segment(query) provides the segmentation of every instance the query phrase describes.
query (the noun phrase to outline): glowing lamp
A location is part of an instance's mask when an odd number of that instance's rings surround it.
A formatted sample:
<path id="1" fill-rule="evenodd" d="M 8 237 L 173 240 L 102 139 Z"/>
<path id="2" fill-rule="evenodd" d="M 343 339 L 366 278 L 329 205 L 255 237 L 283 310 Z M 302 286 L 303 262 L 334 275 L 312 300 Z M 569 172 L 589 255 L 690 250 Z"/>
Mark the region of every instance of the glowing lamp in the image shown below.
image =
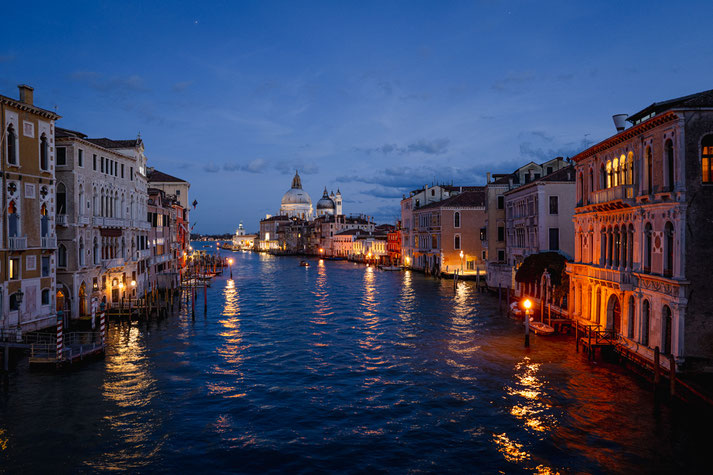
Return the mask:
<path id="1" fill-rule="evenodd" d="M 526 299 L 523 303 L 524 308 L 528 310 L 532 307 L 532 302 L 528 299 Z"/>
<path id="2" fill-rule="evenodd" d="M 134 287 L 136 286 L 136 281 L 134 280 L 131 281 L 131 286 Z"/>

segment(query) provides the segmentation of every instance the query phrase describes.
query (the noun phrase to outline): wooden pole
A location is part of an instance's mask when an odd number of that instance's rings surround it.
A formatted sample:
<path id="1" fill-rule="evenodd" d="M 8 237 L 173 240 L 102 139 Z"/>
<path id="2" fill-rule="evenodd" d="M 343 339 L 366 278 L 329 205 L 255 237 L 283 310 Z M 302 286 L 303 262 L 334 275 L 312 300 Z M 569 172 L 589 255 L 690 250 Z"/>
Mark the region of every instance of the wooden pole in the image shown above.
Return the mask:
<path id="1" fill-rule="evenodd" d="M 525 319 L 525 348 L 529 348 L 530 344 L 529 333 L 529 328 L 530 310 L 528 309 L 526 310 Z"/>

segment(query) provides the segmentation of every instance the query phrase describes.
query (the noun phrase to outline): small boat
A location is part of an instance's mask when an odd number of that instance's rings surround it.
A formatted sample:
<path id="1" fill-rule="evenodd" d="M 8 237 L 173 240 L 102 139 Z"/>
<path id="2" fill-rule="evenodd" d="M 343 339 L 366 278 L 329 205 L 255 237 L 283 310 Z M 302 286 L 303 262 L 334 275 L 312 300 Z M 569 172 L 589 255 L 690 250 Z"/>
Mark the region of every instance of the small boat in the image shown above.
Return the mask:
<path id="1" fill-rule="evenodd" d="M 309 266 L 309 262 L 303 260 L 301 261 L 300 261 L 299 265 L 303 267 L 307 267 Z"/>
<path id="2" fill-rule="evenodd" d="M 510 304 L 510 310 L 513 315 L 517 316 L 521 316 L 523 313 L 519 306 L 519 302 L 515 301 Z"/>
<path id="3" fill-rule="evenodd" d="M 380 269 L 386 271 L 400 271 L 401 269 L 401 267 L 397 266 L 380 266 Z"/>
<path id="4" fill-rule="evenodd" d="M 542 336 L 550 335 L 554 334 L 555 331 L 553 327 L 542 322 L 534 321 L 531 317 L 529 325 L 533 332 L 539 335 L 544 335 Z"/>

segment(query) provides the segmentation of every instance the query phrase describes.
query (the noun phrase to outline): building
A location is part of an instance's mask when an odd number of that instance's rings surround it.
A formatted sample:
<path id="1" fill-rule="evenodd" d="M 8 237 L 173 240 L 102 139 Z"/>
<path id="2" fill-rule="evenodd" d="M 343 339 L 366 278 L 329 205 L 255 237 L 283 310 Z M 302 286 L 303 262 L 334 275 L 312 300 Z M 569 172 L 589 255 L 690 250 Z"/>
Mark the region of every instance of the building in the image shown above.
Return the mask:
<path id="1" fill-rule="evenodd" d="M 126 299 L 135 297 L 144 290 L 144 280 L 149 258 L 149 224 L 147 220 L 147 181 L 141 171 L 145 162 L 143 140 L 112 140 L 107 138 L 91 139 L 83 133 L 57 127 L 55 132 L 58 162 L 56 171 L 57 181 L 57 213 L 56 217 L 59 240 L 57 254 L 57 306 L 73 319 L 91 316 L 92 301 L 118 306 Z"/>
<path id="2" fill-rule="evenodd" d="M 460 274 L 484 271 L 484 261 L 482 257 L 482 243 L 479 232 L 485 221 L 485 191 L 480 187 L 475 190 L 461 192 L 441 201 L 436 201 L 413 210 L 412 216 L 414 228 L 412 232 L 413 240 L 412 256 L 404 256 L 404 263 L 411 268 L 435 274 L 451 274 L 458 270 Z"/>
<path id="3" fill-rule="evenodd" d="M 174 195 L 168 195 L 162 190 L 155 188 L 147 188 L 148 197 L 147 214 L 150 226 L 148 239 L 150 244 L 151 256 L 148 262 L 148 272 L 146 276 L 145 289 L 150 292 L 155 289 L 166 289 L 174 287 L 179 283 L 181 269 L 179 265 L 181 261 L 180 248 L 174 244 L 177 233 L 176 209 L 173 205 L 178 202 Z"/>
<path id="4" fill-rule="evenodd" d="M 552 251 L 561 252 L 567 260 L 572 258 L 574 251 L 574 237 L 571 224 L 575 205 L 575 176 L 574 167 L 568 166 L 504 193 L 504 203 L 506 214 L 506 221 L 504 230 L 499 229 L 498 240 L 505 240 L 507 244 L 505 262 L 488 266 L 488 281 L 497 286 L 517 288 L 514 281 L 514 274 L 527 256 L 541 252 Z"/>
<path id="5" fill-rule="evenodd" d="M 280 249 L 280 245 L 278 239 L 278 231 L 281 226 L 287 225 L 291 222 L 291 218 L 285 215 L 273 216 L 268 215 L 266 218 L 260 221 L 260 225 L 259 238 L 257 244 L 257 249 L 260 251 L 276 251 Z"/>
<path id="6" fill-rule="evenodd" d="M 185 267 L 186 263 L 187 252 L 190 245 L 190 234 L 191 230 L 190 221 L 190 210 L 192 205 L 189 201 L 189 195 L 190 183 L 184 180 L 155 169 L 150 166 L 147 170 L 147 175 L 148 183 L 150 187 L 164 192 L 165 196 L 170 197 L 175 214 L 175 229 L 176 235 L 173 241 L 173 246 L 180 264 L 181 269 Z"/>
<path id="7" fill-rule="evenodd" d="M 628 118 L 632 126 L 624 128 L 624 115 L 614 116 L 618 133 L 576 155 L 577 203 L 574 218 L 575 242 L 574 262 L 567 265 L 570 281 L 570 312 L 577 320 L 612 332 L 622 346 L 645 360 L 653 361 L 655 348 L 665 355 L 672 355 L 683 370 L 710 367 L 713 357 L 713 295 L 709 288 L 713 248 L 710 244 L 713 227 L 710 217 L 713 207 L 713 90 L 653 104 Z"/>
<path id="8" fill-rule="evenodd" d="M 539 164 L 530 162 L 511 173 L 503 174 L 487 174 L 486 195 L 486 207 L 487 215 L 485 225 L 481 230 L 481 237 L 484 241 L 483 257 L 487 262 L 487 285 L 492 288 L 511 285 L 509 274 L 511 266 L 506 257 L 506 239 L 505 192 L 529 183 L 563 168 L 568 166 L 568 162 L 561 157 L 556 158 Z"/>
<path id="9" fill-rule="evenodd" d="M 407 266 L 412 262 L 418 247 L 416 243 L 416 237 L 417 232 L 413 214 L 415 210 L 426 205 L 449 198 L 465 191 L 474 191 L 481 190 L 483 187 L 471 186 L 437 185 L 432 186 L 425 185 L 423 188 L 410 192 L 408 197 L 404 196 L 401 202 L 401 215 L 402 255 Z"/>
<path id="10" fill-rule="evenodd" d="M 0 293 L 0 330 L 23 333 L 56 325 L 56 247 L 55 216 L 58 211 L 56 202 L 62 198 L 55 186 L 55 176 L 57 160 L 54 141 L 55 121 L 61 117 L 55 113 L 35 106 L 33 102 L 33 88 L 26 85 L 19 85 L 19 100 L 0 95 L 0 110 L 2 125 L 0 163 L 2 174 L 4 219 L 0 222 L 2 263 L 0 270 L 2 289 Z"/>
<path id="11" fill-rule="evenodd" d="M 242 222 L 240 222 L 238 229 L 233 237 L 232 242 L 233 249 L 240 250 L 250 250 L 254 248 L 255 242 L 257 235 L 253 234 L 246 234 L 244 227 Z"/>
<path id="12" fill-rule="evenodd" d="M 387 251 L 390 264 L 395 266 L 401 265 L 402 250 L 401 249 L 402 242 L 401 231 L 401 224 L 402 223 L 398 222 L 396 228 L 391 231 L 387 234 Z"/>
<path id="13" fill-rule="evenodd" d="M 297 171 L 293 178 L 291 187 L 282 197 L 279 215 L 298 218 L 304 220 L 311 220 L 313 216 L 312 202 L 308 193 L 302 189 L 301 179 Z"/>
<path id="14" fill-rule="evenodd" d="M 318 254 L 327 257 L 337 257 L 337 252 L 334 237 L 340 233 L 347 230 L 358 230 L 364 233 L 372 233 L 376 230 L 372 218 L 363 215 L 359 216 L 329 215 L 324 215 L 317 218 L 312 222 L 310 243 L 307 248 L 307 252 L 311 254 Z"/>

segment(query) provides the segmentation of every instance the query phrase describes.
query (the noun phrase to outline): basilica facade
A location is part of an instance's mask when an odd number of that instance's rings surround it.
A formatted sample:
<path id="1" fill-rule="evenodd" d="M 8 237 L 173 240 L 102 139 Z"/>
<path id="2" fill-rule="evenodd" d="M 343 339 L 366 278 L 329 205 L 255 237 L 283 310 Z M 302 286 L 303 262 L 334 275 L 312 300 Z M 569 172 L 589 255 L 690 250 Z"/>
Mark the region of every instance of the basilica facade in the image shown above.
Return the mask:
<path id="1" fill-rule="evenodd" d="M 317 202 L 316 209 L 316 216 L 313 210 L 312 201 L 308 193 L 303 190 L 300 176 L 297 171 L 292 181 L 291 187 L 282 197 L 279 215 L 291 218 L 298 218 L 310 222 L 313 218 L 328 215 L 333 216 L 342 214 L 342 198 L 339 189 L 335 196 L 334 191 L 328 196 L 326 186 L 322 198 Z"/>

